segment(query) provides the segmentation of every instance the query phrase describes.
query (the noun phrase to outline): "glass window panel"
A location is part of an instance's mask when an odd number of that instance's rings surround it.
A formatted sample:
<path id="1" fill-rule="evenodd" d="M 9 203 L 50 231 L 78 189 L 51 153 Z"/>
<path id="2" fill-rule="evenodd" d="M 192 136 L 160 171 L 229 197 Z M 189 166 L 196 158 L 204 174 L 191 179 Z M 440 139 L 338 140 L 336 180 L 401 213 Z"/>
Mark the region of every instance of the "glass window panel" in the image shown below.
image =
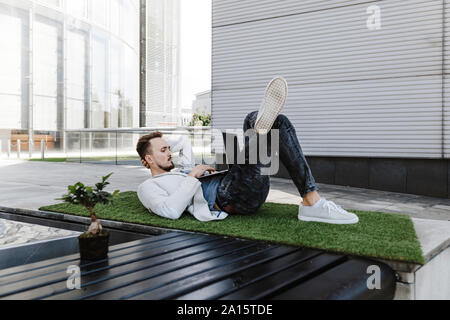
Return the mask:
<path id="1" fill-rule="evenodd" d="M 20 17 L 21 12 L 13 10 L 5 10 L 3 6 L 0 9 L 0 49 L 0 128 L 15 129 L 21 129 L 27 126 L 28 122 L 26 109 L 28 97 L 28 83 L 25 78 L 29 71 L 27 67 L 28 57 L 24 49 L 28 47 L 28 41 L 26 37 L 27 23 L 25 19 L 25 15 Z"/>
<path id="2" fill-rule="evenodd" d="M 33 128 L 36 130 L 49 130 L 56 131 L 57 127 L 57 103 L 58 59 L 58 30 L 56 26 L 35 20 L 34 25 L 34 46 L 33 55 L 34 59 L 33 63 L 34 73 L 34 99 L 33 122 Z"/>
<path id="3" fill-rule="evenodd" d="M 82 99 L 84 100 L 85 96 L 85 77 L 86 55 L 86 46 L 85 35 L 78 32 L 73 32 L 69 31 L 67 34 L 67 95 L 69 98 Z"/>
<path id="4" fill-rule="evenodd" d="M 117 94 L 117 91 L 121 90 L 121 75 L 123 72 L 122 67 L 123 63 L 122 50 L 121 45 L 116 43 L 116 44 L 111 47 L 111 76 L 110 80 L 111 84 L 111 92 Z"/>
<path id="5" fill-rule="evenodd" d="M 110 84 L 111 113 L 111 123 L 110 127 L 115 128 L 119 126 L 119 112 L 120 96 L 124 93 L 121 85 L 121 76 L 124 74 L 122 66 L 123 66 L 123 62 L 121 46 L 117 43 L 111 47 L 111 55 Z"/>
<path id="6" fill-rule="evenodd" d="M 121 19 L 121 11 L 122 1 L 120 0 L 111 0 L 110 4 L 111 6 L 111 16 L 110 20 L 111 24 L 111 32 L 117 35 L 121 34 L 120 33 Z"/>
<path id="7" fill-rule="evenodd" d="M 22 39 L 21 22 L 20 18 L 7 15 L 0 13 L 0 39 L 2 39 L 0 42 L 0 93 L 16 94 L 21 95 L 21 74 L 22 70 L 21 66 L 22 62 Z"/>
<path id="8" fill-rule="evenodd" d="M 119 126 L 119 95 L 115 94 L 111 94 L 110 101 L 111 99 L 111 115 L 110 128 L 118 128 Z"/>
<path id="9" fill-rule="evenodd" d="M 85 18 L 87 15 L 87 1 L 85 0 L 67 0 L 66 3 L 66 7 L 67 13 L 68 13 L 75 16 Z"/>
<path id="10" fill-rule="evenodd" d="M 107 24 L 107 6 L 108 0 L 91 0 L 92 16 L 93 21 L 101 25 L 106 26 Z"/>
<path id="11" fill-rule="evenodd" d="M 20 96 L 0 94 L 0 103 L 1 109 L 0 124 L 0 128 L 7 129 L 16 129 L 21 128 L 21 98 Z"/>
<path id="12" fill-rule="evenodd" d="M 137 126 L 135 114 L 138 120 L 139 108 L 138 102 L 139 88 L 139 72 L 138 57 L 136 53 L 126 45 L 124 50 L 125 56 L 123 60 L 125 64 L 124 83 L 124 118 L 123 123 L 125 124 L 124 127 L 130 127 Z"/>
<path id="13" fill-rule="evenodd" d="M 34 28 L 34 93 L 37 95 L 42 95 L 56 97 L 57 95 L 58 49 L 58 31 L 56 27 L 48 24 L 37 21 L 35 21 Z"/>
<path id="14" fill-rule="evenodd" d="M 147 30 L 147 94 L 148 110 L 154 113 L 148 119 L 147 124 L 151 126 L 158 126 L 162 122 L 172 122 L 179 114 L 179 101 L 178 97 L 179 87 L 178 61 L 179 57 L 179 1 L 173 0 L 147 0 L 148 13 L 147 22 L 148 23 Z"/>
<path id="15" fill-rule="evenodd" d="M 61 5 L 61 1 L 59 0 L 38 0 L 41 2 L 45 4 L 47 4 L 54 7 L 60 7 Z M 71 1 L 69 0 L 69 2 L 72 2 L 73 0 Z"/>
<path id="16" fill-rule="evenodd" d="M 57 131 L 57 100 L 56 98 L 40 96 L 34 96 L 34 107 L 33 114 L 34 130 L 42 130 Z"/>
<path id="17" fill-rule="evenodd" d="M 126 40 L 133 48 L 137 49 L 139 44 L 139 13 L 129 1 L 123 1 L 122 4 L 123 20 L 124 22 L 121 27 L 121 34 L 122 38 Z"/>
<path id="18" fill-rule="evenodd" d="M 86 60 L 86 36 L 80 32 L 72 31 L 68 31 L 67 36 L 67 78 L 66 82 L 67 88 L 67 110 L 66 121 L 68 129 L 77 129 L 84 128 L 84 121 L 85 115 L 84 111 L 85 101 L 85 84 L 86 74 L 85 69 L 87 61 Z"/>
<path id="19" fill-rule="evenodd" d="M 72 99 L 68 99 L 67 102 L 67 128 L 70 129 L 77 129 L 84 128 L 84 101 L 76 100 Z"/>
<path id="20" fill-rule="evenodd" d="M 92 71 L 91 69 L 92 77 L 92 128 L 105 128 L 105 122 L 106 102 L 106 90 L 107 86 L 106 79 L 107 75 L 106 70 L 106 56 L 107 58 L 105 40 L 98 38 L 94 38 L 92 50 L 93 53 L 92 58 Z"/>

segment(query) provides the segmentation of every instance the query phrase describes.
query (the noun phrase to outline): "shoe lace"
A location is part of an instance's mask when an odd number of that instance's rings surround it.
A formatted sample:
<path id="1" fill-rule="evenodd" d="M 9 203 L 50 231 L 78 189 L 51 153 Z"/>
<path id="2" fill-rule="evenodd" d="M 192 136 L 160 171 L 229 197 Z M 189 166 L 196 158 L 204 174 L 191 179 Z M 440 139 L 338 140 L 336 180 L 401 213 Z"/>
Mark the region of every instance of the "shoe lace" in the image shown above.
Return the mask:
<path id="1" fill-rule="evenodd" d="M 331 201 L 325 201 L 325 202 L 324 206 L 328 209 L 328 213 L 330 214 L 330 210 L 333 209 L 337 210 L 337 211 L 342 213 L 346 213 L 346 211 L 340 206 Z"/>

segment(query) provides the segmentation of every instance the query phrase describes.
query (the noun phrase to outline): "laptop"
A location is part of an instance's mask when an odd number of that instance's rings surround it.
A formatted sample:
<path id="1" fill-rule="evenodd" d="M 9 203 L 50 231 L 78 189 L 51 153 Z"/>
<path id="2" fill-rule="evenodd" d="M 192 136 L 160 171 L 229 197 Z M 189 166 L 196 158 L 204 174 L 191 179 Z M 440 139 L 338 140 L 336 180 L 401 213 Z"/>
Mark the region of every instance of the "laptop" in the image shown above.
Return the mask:
<path id="1" fill-rule="evenodd" d="M 215 171 L 211 173 L 210 174 L 207 170 L 201 177 L 197 178 L 201 180 L 204 179 L 205 179 L 219 175 L 225 175 L 229 170 L 230 169 L 227 169 L 223 170 Z M 228 168 L 228 165 L 227 166 Z"/>
<path id="2" fill-rule="evenodd" d="M 202 176 L 197 179 L 201 179 L 199 180 L 206 179 L 219 175 L 225 175 L 232 167 L 234 162 L 235 164 L 237 160 L 238 147 L 237 136 L 233 134 L 229 134 L 225 132 L 222 133 L 223 137 L 224 145 L 226 148 L 226 143 L 227 139 L 233 139 L 234 157 L 232 160 L 232 154 L 229 153 L 229 150 L 225 150 L 225 154 L 222 154 L 223 158 L 223 164 L 220 164 L 220 166 L 221 170 L 218 170 L 212 173 L 207 172 Z"/>

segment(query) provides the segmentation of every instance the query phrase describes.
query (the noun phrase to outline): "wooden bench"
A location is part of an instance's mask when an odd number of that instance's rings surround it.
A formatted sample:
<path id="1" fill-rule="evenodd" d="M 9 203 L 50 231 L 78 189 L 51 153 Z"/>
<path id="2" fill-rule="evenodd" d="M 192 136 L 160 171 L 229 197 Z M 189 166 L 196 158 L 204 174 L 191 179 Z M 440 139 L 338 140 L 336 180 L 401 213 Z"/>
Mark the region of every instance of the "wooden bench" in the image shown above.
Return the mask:
<path id="1" fill-rule="evenodd" d="M 393 299 L 395 291 L 395 273 L 383 263 L 311 249 L 229 238 L 221 236 L 173 232 L 110 247 L 109 258 L 98 262 L 80 262 L 78 254 L 39 262 L 33 264 L 0 270 L 0 299 L 202 299 Z M 67 289 L 67 282 L 69 275 L 67 271 L 69 266 L 78 266 L 81 271 L 81 289 Z M 380 289 L 368 290 L 367 281 L 371 275 L 367 273 L 368 266 L 377 265 L 380 270 Z"/>
<path id="2" fill-rule="evenodd" d="M 11 151 L 17 151 L 17 144 L 19 139 L 20 141 L 20 150 L 23 151 L 28 151 L 29 147 L 28 142 L 29 144 L 29 135 L 27 134 L 14 134 L 12 135 L 11 136 Z M 41 141 L 44 140 L 46 150 L 50 150 L 54 149 L 54 137 L 51 135 L 34 135 L 34 149 L 36 150 L 40 150 L 41 146 Z"/>

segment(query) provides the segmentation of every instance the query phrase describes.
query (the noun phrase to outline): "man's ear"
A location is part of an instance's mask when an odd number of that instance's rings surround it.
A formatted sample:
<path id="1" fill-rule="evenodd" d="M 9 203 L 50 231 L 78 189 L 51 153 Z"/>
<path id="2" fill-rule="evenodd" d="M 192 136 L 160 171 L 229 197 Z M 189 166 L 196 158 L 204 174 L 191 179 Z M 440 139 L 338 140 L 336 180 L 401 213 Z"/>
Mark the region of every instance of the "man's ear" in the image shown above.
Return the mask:
<path id="1" fill-rule="evenodd" d="M 151 169 L 151 167 L 149 163 L 148 163 L 146 159 L 148 157 L 144 157 L 144 159 L 141 159 L 142 165 L 148 169 Z"/>
<path id="2" fill-rule="evenodd" d="M 151 155 L 146 154 L 148 155 L 145 155 L 144 160 L 145 158 L 145 161 L 149 164 L 153 163 L 153 161 L 150 156 Z"/>

